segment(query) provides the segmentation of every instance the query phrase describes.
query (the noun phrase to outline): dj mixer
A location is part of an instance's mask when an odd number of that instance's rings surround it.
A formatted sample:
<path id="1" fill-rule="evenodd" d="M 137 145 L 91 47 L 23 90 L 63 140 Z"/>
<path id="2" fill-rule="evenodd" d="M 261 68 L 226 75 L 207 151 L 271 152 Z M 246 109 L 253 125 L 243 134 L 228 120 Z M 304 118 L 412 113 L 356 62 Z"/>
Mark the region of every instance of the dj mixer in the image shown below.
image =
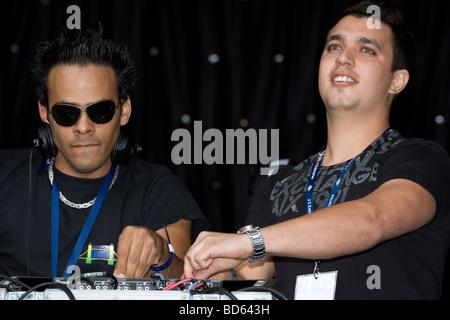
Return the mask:
<path id="1" fill-rule="evenodd" d="M 61 278 L 5 277 L 0 275 L 0 300 L 268 300 L 283 299 L 283 296 L 273 289 L 273 281 L 258 280 L 246 281 L 233 281 L 186 279 L 165 279 L 161 277 L 143 278 L 124 278 L 118 279 L 112 276 L 81 277 L 75 281 L 71 278 Z"/>

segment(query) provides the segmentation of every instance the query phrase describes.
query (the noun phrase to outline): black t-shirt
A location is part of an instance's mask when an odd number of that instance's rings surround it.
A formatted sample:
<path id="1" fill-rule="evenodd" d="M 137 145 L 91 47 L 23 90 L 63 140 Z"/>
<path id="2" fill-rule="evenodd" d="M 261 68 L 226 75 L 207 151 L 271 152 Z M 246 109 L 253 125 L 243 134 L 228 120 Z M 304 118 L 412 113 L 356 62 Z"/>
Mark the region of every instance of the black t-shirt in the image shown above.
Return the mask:
<path id="1" fill-rule="evenodd" d="M 364 197 L 389 180 L 401 178 L 414 181 L 429 191 L 435 199 L 437 207 L 435 215 L 431 222 L 416 231 L 382 243 L 367 251 L 338 258 L 320 261 L 320 272 L 338 271 L 335 299 L 440 299 L 441 287 L 446 256 L 450 241 L 450 164 L 447 153 L 435 143 L 419 139 L 406 139 L 393 130 L 375 140 L 351 165 L 341 183 L 334 204 Z M 277 174 L 268 178 L 258 186 L 250 207 L 247 222 L 256 223 L 263 227 L 291 219 L 306 214 L 305 192 L 312 167 L 317 160 L 317 153 L 294 167 L 281 168 Z M 314 265 L 313 260 L 275 257 L 276 275 L 284 292 L 289 297 L 293 299 L 297 275 L 312 274 Z M 332 188 L 337 178 L 348 162 L 329 166 L 321 166 L 314 186 L 313 199 L 314 211 L 325 207 Z M 375 279 L 380 288 L 373 286 Z"/>
<path id="2" fill-rule="evenodd" d="M 126 165 L 120 165 L 117 179 L 112 187 L 107 193 L 95 222 L 82 250 L 77 263 L 82 272 L 106 271 L 109 275 L 113 273 L 118 237 L 125 226 L 145 226 L 153 230 L 158 230 L 181 219 L 192 220 L 193 240 L 200 231 L 207 229 L 208 223 L 196 202 L 181 181 L 164 166 L 152 164 L 135 157 Z M 33 153 L 30 177 L 29 162 L 30 150 L 0 150 L 0 273 L 11 276 L 28 275 L 28 269 L 31 276 L 51 276 L 51 271 L 51 186 L 45 166 L 46 160 L 37 151 Z M 84 209 L 71 208 L 60 201 L 59 214 L 58 277 L 62 275 L 80 233 L 92 207 Z M 96 197 L 104 179 L 80 179 L 63 174 L 55 168 L 54 173 L 59 189 L 69 201 L 76 203 L 85 203 Z M 31 190 L 31 206 L 29 195 Z"/>

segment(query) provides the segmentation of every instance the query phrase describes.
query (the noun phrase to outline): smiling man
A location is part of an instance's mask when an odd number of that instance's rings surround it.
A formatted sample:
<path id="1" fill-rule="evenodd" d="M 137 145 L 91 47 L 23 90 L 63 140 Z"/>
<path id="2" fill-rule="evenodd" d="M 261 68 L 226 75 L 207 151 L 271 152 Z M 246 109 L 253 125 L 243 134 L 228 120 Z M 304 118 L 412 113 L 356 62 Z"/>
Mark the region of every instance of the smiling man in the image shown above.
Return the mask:
<path id="1" fill-rule="evenodd" d="M 196 234 L 207 227 L 207 222 L 195 201 L 181 182 L 165 167 L 147 162 L 135 156 L 139 148 L 132 138 L 120 131 L 128 123 L 132 112 L 130 93 L 136 79 L 133 63 L 127 51 L 119 45 L 102 37 L 101 32 L 87 31 L 75 31 L 74 35 L 64 35 L 58 39 L 38 45 L 32 67 L 32 72 L 40 117 L 46 126 L 41 131 L 41 148 L 45 155 L 28 150 L 4 150 L 0 152 L 0 275 L 17 276 L 68 277 L 77 265 L 81 272 L 105 272 L 116 277 L 143 278 L 158 272 L 173 278 L 181 277 L 183 270 L 183 258 Z"/>
<path id="2" fill-rule="evenodd" d="M 201 233 L 185 257 L 185 275 L 197 277 L 231 277 L 230 268 L 238 278 L 256 279 L 276 277 L 282 291 L 290 299 L 440 299 L 445 262 L 450 240 L 450 164 L 447 153 L 436 143 L 419 139 L 407 139 L 389 125 L 389 112 L 394 99 L 407 85 L 412 57 L 412 39 L 397 11 L 387 5 L 366 1 L 349 8 L 328 33 L 319 68 L 319 92 L 326 108 L 327 128 L 327 141 L 321 150 L 294 167 L 280 169 L 278 174 L 269 178 L 258 187 L 248 213 L 247 225 L 235 235 L 205 232 Z M 367 7 L 377 4 L 381 11 L 381 28 L 367 28 Z"/>

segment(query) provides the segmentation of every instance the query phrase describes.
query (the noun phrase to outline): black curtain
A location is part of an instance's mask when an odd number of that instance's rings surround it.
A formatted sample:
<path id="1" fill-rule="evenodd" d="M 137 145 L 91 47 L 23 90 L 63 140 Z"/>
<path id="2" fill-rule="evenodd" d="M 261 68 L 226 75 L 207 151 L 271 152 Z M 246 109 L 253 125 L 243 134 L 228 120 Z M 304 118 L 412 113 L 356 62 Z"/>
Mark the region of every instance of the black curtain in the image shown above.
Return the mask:
<path id="1" fill-rule="evenodd" d="M 178 142 L 171 141 L 172 131 L 183 127 L 193 133 L 194 121 L 201 121 L 203 130 L 214 128 L 225 134 L 225 129 L 279 129 L 279 157 L 299 161 L 320 148 L 326 140 L 324 109 L 317 90 L 317 71 L 326 33 L 341 12 L 356 1 L 340 0 L 333 1 L 273 0 L 104 0 L 79 1 L 47 0 L 9 0 L 1 4 L 2 18 L 0 28 L 2 56 L 0 62 L 0 149 L 30 147 L 40 121 L 36 102 L 31 93 L 28 75 L 30 57 L 36 44 L 45 39 L 52 39 L 63 30 L 70 15 L 65 11 L 69 5 L 78 5 L 81 11 L 81 27 L 97 29 L 100 22 L 106 35 L 128 47 L 136 64 L 139 79 L 131 95 L 133 113 L 128 128 L 144 149 L 143 158 L 166 165 L 186 183 L 210 221 L 211 230 L 233 232 L 244 223 L 253 179 L 258 173 L 258 166 L 247 163 L 238 165 L 174 164 L 171 158 L 171 150 Z M 448 151 L 450 147 L 448 122 L 450 118 L 450 25 L 448 21 L 450 1 L 420 1 L 392 0 L 404 15 L 416 37 L 417 51 L 411 81 L 393 106 L 391 125 L 405 135 L 427 138 L 438 142 Z M 202 142 L 204 147 L 211 142 Z"/>

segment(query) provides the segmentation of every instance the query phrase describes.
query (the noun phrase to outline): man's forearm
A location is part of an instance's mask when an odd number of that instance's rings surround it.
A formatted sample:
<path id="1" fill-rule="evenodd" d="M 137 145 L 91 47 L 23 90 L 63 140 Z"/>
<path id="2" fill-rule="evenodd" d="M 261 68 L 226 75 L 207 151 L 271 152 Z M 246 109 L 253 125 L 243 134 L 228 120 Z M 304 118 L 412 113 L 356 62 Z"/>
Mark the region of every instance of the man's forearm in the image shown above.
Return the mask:
<path id="1" fill-rule="evenodd" d="M 318 210 L 310 214 L 261 229 L 266 246 L 267 254 L 278 256 L 285 256 L 310 259 L 326 259 L 360 252 L 371 248 L 379 243 L 418 229 L 432 219 L 436 208 L 434 199 L 428 191 L 413 182 L 406 180 L 398 179 L 387 182 L 372 193 L 363 198 L 338 204 Z"/>
<path id="2" fill-rule="evenodd" d="M 307 215 L 261 229 L 266 247 L 266 254 L 274 256 L 281 256 L 302 258 L 309 259 L 319 259 L 332 258 L 365 250 L 375 245 L 379 240 L 378 227 L 372 227 L 370 215 L 356 214 L 361 208 L 352 208 L 352 203 L 348 202 L 341 205 L 322 209 Z"/>

